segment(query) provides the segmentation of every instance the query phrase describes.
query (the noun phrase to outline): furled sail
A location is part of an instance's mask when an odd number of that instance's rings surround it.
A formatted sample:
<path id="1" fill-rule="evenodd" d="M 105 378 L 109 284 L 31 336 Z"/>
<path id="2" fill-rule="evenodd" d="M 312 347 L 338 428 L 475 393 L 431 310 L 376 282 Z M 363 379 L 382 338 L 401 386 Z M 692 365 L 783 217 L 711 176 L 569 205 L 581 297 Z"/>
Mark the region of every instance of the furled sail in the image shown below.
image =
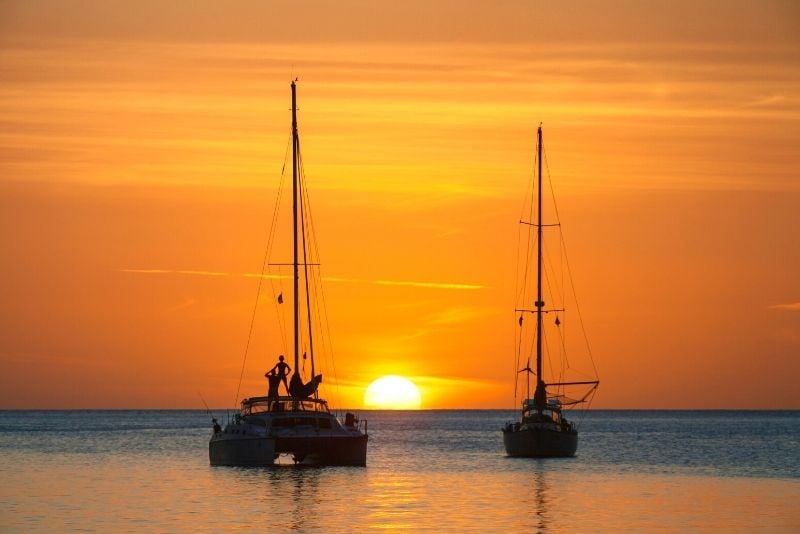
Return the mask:
<path id="1" fill-rule="evenodd" d="M 322 375 L 315 375 L 309 382 L 304 384 L 299 373 L 295 372 L 290 380 L 289 389 L 290 394 L 292 397 L 307 398 L 314 394 L 322 380 Z"/>

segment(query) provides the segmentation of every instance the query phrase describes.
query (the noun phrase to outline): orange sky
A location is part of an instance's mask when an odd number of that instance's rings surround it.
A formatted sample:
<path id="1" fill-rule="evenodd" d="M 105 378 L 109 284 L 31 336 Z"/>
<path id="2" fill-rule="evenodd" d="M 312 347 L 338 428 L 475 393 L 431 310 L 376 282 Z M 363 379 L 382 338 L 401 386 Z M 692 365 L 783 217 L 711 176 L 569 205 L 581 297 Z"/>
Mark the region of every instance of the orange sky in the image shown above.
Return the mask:
<path id="1" fill-rule="evenodd" d="M 317 227 L 335 360 L 338 390 L 326 394 L 335 404 L 358 407 L 368 382 L 386 373 L 409 376 L 422 387 L 424 408 L 511 407 L 513 387 L 517 222 L 531 173 L 537 124 L 544 122 L 547 153 L 581 307 L 602 382 L 595 408 L 800 408 L 800 66 L 800 7 L 794 2 L 494 2 L 198 2 L 188 3 L 100 1 L 2 2 L 0 13 L 0 408 L 199 407 L 198 390 L 215 407 L 233 403 L 256 290 L 265 238 L 289 134 L 289 80 L 299 76 L 299 115 L 304 161 Z M 245 370 L 244 395 L 263 393 L 263 373 L 280 349 L 267 290 Z"/>

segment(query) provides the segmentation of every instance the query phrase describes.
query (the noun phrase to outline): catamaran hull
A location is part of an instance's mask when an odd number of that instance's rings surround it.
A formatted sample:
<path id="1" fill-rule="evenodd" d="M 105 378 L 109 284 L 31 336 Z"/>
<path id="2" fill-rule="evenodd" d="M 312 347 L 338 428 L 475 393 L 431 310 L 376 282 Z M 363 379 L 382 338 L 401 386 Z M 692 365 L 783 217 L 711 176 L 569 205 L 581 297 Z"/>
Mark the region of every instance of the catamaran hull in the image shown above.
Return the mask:
<path id="1" fill-rule="evenodd" d="M 366 466 L 367 450 L 367 436 L 317 437 L 272 438 L 231 436 L 225 435 L 211 439 L 209 443 L 209 458 L 212 466 L 260 467 L 273 465 L 276 457 L 282 453 L 291 454 L 299 464 L 307 465 L 342 466 Z"/>
<path id="2" fill-rule="evenodd" d="M 212 466 L 227 466 L 260 467 L 273 465 L 276 453 L 275 438 L 223 435 L 211 437 L 209 444 L 209 458 Z"/>
<path id="3" fill-rule="evenodd" d="M 578 438 L 577 433 L 556 431 L 545 429 L 528 428 L 518 430 L 504 431 L 503 438 L 507 455 L 511 457 L 529 457 L 533 458 L 554 457 L 573 457 L 577 449 Z"/>
<path id="4" fill-rule="evenodd" d="M 298 463 L 306 465 L 345 466 L 366 466 L 368 436 L 362 434 L 355 436 L 303 437 L 282 437 L 276 439 L 276 453 L 291 453 Z"/>

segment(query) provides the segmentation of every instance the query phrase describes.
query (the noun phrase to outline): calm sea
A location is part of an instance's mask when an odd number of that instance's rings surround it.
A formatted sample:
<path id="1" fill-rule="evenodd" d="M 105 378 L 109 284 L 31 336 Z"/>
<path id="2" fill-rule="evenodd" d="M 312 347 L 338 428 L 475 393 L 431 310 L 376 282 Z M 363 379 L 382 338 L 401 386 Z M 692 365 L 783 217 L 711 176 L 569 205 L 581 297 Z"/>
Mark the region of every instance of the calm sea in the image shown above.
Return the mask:
<path id="1" fill-rule="evenodd" d="M 521 532 L 526 531 L 580 532 L 632 530 L 800 531 L 800 412 L 656 411 L 593 411 L 581 421 L 578 457 L 570 459 L 531 460 L 505 458 L 500 428 L 513 414 L 505 411 L 361 412 L 369 420 L 370 444 L 367 468 L 297 468 L 289 465 L 260 469 L 210 467 L 206 450 L 210 431 L 208 414 L 197 411 L 0 411 L 0 532 L 88 530 L 106 532 L 258 531 L 347 532 L 356 530 Z"/>

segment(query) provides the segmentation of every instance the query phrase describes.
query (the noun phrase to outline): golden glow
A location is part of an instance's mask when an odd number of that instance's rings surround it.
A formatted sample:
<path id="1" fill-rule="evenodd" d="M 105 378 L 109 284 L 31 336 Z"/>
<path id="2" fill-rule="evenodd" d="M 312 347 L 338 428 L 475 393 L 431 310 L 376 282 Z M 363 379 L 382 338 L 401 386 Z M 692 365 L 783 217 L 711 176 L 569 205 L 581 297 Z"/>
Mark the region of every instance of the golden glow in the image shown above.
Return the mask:
<path id="1" fill-rule="evenodd" d="M 387 409 L 418 409 L 421 405 L 421 398 L 419 390 L 415 384 L 409 380 L 403 377 L 394 375 L 387 375 L 372 382 L 367 389 L 364 396 L 364 404 L 366 408 Z"/>
<path id="2" fill-rule="evenodd" d="M 798 229 L 800 118 L 800 2 L 721 0 L 689 3 L 692 26 L 685 25 L 688 3 L 626 2 L 617 10 L 589 0 L 570 10 L 557 3 L 509 2 L 499 11 L 480 1 L 304 2 L 305 10 L 285 2 L 183 3 L 9 1 L 0 3 L 0 295 L 0 408 L 200 408 L 198 389 L 212 407 L 231 406 L 242 374 L 241 395 L 264 394 L 264 372 L 291 349 L 290 304 L 276 305 L 276 292 L 291 293 L 290 269 L 260 277 L 266 235 L 277 192 L 290 135 L 290 79 L 298 77 L 299 129 L 314 231 L 318 241 L 331 345 L 315 344 L 323 393 L 335 408 L 361 406 L 370 380 L 393 372 L 413 379 L 427 408 L 513 408 L 515 306 L 519 211 L 531 177 L 538 122 L 544 122 L 546 165 L 552 177 L 581 311 L 603 383 L 594 408 L 800 408 L 794 377 L 800 376 L 800 314 Z M 570 305 L 561 328 L 569 351 L 584 347 L 576 313 Z M 272 259 L 291 260 L 289 232 L 278 230 Z M 247 359 L 242 358 L 259 282 L 262 289 Z M 768 372 L 758 372 L 754 354 L 768 354 Z M 708 388 L 696 387 L 706 377 L 718 377 Z"/>

